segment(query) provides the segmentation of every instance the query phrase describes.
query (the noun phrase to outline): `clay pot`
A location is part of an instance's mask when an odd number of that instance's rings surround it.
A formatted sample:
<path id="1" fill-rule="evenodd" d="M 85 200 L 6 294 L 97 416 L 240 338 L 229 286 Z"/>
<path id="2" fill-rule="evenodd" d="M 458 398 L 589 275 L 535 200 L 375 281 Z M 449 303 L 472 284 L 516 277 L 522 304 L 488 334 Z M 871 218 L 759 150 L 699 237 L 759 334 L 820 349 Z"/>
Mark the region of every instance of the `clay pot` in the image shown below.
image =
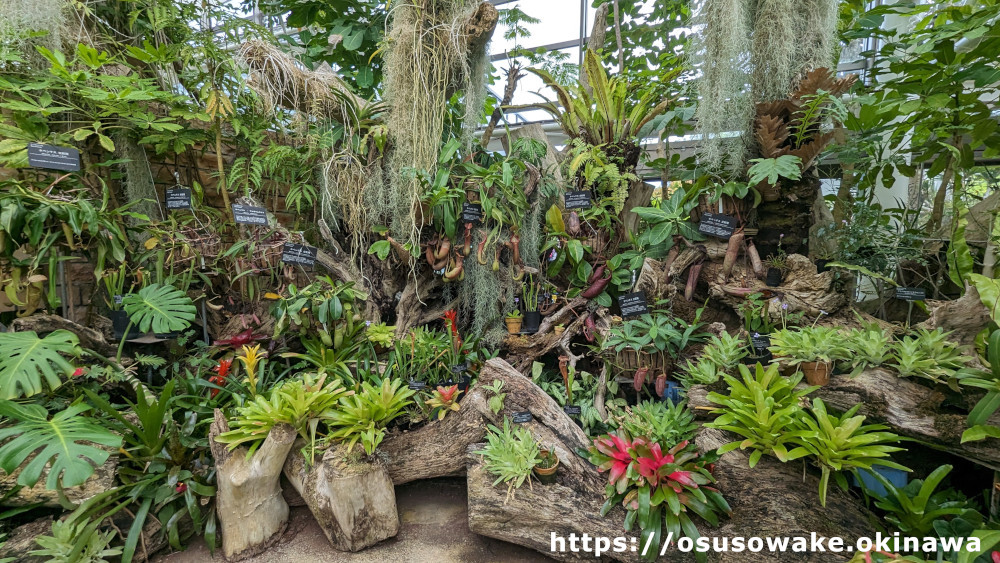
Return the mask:
<path id="1" fill-rule="evenodd" d="M 830 375 L 832 371 L 832 362 L 804 362 L 800 364 L 800 368 L 804 375 L 806 382 L 810 385 L 814 385 L 825 386 L 829 381 Z"/>
<path id="2" fill-rule="evenodd" d="M 561 336 L 565 331 L 565 326 L 554 326 L 553 330 L 556 336 Z"/>
<path id="3" fill-rule="evenodd" d="M 539 480 L 544 484 L 551 484 L 555 482 L 557 472 L 559 465 L 559 459 L 554 453 L 546 449 L 541 450 L 542 458 L 550 455 L 556 459 L 556 463 L 548 468 L 543 468 L 539 466 L 535 466 L 534 471 Z"/>
<path id="4" fill-rule="evenodd" d="M 510 334 L 519 334 L 521 330 L 523 319 L 522 317 L 518 317 L 514 318 L 508 317 L 505 321 L 507 329 Z"/>

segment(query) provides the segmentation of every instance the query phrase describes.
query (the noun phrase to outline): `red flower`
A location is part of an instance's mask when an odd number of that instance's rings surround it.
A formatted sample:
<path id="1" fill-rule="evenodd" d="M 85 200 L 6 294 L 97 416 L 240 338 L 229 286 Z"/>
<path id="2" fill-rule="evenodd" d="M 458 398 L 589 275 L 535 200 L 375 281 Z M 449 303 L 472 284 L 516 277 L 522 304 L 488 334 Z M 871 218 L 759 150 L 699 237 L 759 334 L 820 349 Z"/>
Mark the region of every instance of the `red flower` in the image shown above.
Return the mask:
<path id="1" fill-rule="evenodd" d="M 217 375 L 209 377 L 208 381 L 221 387 L 226 384 L 227 377 L 233 362 L 233 358 L 220 360 L 218 365 L 213 369 L 217 374 Z M 210 396 L 212 398 L 216 397 L 219 392 L 219 389 L 212 389 Z"/>
<path id="2" fill-rule="evenodd" d="M 627 482 L 626 473 L 628 468 L 632 461 L 629 451 L 633 444 L 612 433 L 608 438 L 599 438 L 594 440 L 594 446 L 601 453 L 612 458 L 612 459 L 598 467 L 599 473 L 610 469 L 609 480 L 610 484 L 617 484 L 623 489 Z"/>
<path id="3" fill-rule="evenodd" d="M 86 373 L 85 369 L 81 367 L 82 368 L 76 368 L 76 370 L 72 373 L 72 377 L 78 377 Z"/>
<path id="4" fill-rule="evenodd" d="M 993 551 L 991 555 L 991 560 L 992 558 L 993 563 L 1000 563 L 1000 552 L 996 551 Z"/>
<path id="5" fill-rule="evenodd" d="M 188 488 L 188 487 L 185 483 L 181 482 L 175 487 L 175 491 L 182 494 L 185 493 Z"/>
<path id="6" fill-rule="evenodd" d="M 446 311 L 440 318 L 445 321 L 446 326 L 453 341 L 453 344 L 456 354 L 461 347 L 462 340 L 457 328 L 457 314 L 456 310 L 452 309 Z"/>
<path id="7" fill-rule="evenodd" d="M 446 321 L 446 326 L 450 331 L 453 335 L 457 335 L 457 311 L 453 309 L 446 311 L 441 318 L 441 319 Z"/>

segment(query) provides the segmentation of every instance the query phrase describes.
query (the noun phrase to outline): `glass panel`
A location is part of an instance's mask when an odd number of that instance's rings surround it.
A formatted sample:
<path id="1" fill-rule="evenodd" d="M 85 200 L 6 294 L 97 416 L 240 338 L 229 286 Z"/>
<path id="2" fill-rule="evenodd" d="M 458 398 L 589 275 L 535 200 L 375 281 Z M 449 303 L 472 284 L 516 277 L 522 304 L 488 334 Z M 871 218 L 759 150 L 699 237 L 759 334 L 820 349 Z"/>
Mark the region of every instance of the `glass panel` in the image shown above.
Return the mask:
<path id="1" fill-rule="evenodd" d="M 548 0 L 544 2 L 522 0 L 500 6 L 500 10 L 517 6 L 529 16 L 541 20 L 538 24 L 525 24 L 524 26 L 530 33 L 529 37 L 520 39 L 520 47 L 531 48 L 578 39 L 580 35 L 580 0 Z M 507 30 L 506 26 L 498 26 L 490 46 L 491 54 L 504 54 L 515 47 L 515 41 L 502 37 Z"/>

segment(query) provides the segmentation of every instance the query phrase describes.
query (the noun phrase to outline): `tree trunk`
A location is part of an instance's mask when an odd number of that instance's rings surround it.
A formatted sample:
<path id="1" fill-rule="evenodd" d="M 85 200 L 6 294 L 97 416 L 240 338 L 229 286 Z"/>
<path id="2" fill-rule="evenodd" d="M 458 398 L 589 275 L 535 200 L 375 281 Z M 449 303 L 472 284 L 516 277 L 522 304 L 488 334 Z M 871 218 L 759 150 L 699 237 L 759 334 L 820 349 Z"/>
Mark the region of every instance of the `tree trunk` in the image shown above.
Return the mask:
<path id="1" fill-rule="evenodd" d="M 285 462 L 284 474 L 304 500 L 334 548 L 338 550 L 356 552 L 396 535 L 400 531 L 393 483 L 383 463 L 379 461 L 350 461 L 345 447 L 340 446 L 324 452 L 321 460 L 310 466 L 300 451 L 293 452 Z"/>
<path id="2" fill-rule="evenodd" d="M 753 238 L 762 258 L 776 252 L 780 241 L 782 250 L 789 254 L 794 253 L 804 254 L 808 252 L 807 242 L 813 219 L 813 206 L 819 191 L 820 183 L 814 169 L 803 173 L 801 181 L 790 186 L 782 186 L 779 199 L 775 201 L 762 201 L 756 210 L 758 234 Z"/>
<path id="3" fill-rule="evenodd" d="M 241 447 L 229 452 L 226 445 L 214 441 L 216 437 L 230 429 L 220 409 L 215 409 L 215 421 L 211 425 L 209 440 L 216 467 L 217 493 L 217 510 L 222 536 L 223 554 L 227 561 L 237 561 L 260 553 L 276 543 L 286 528 L 289 508 L 282 496 L 279 480 L 285 460 L 297 436 L 295 430 L 285 423 L 273 427 L 265 441 L 251 458 L 247 458 L 247 448 Z"/>

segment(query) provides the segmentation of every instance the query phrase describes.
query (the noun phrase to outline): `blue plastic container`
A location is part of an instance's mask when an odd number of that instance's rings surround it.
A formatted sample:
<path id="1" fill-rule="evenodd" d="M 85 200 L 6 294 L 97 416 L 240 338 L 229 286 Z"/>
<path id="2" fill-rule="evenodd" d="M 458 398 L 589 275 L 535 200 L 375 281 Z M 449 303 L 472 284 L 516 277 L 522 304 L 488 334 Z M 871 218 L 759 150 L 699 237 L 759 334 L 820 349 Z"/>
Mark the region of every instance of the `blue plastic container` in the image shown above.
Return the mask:
<path id="1" fill-rule="evenodd" d="M 672 404 L 676 405 L 683 400 L 684 391 L 682 386 L 677 382 L 671 381 L 667 381 L 662 398 L 665 400 L 669 400 Z"/>
<path id="2" fill-rule="evenodd" d="M 872 469 L 882 476 L 898 489 L 906 486 L 908 479 L 908 473 L 898 469 L 877 465 Z M 877 496 L 885 496 L 887 492 L 885 488 L 876 478 L 870 470 L 860 469 L 856 473 L 860 477 L 865 489 Z M 860 485 L 855 477 L 854 485 Z"/>

